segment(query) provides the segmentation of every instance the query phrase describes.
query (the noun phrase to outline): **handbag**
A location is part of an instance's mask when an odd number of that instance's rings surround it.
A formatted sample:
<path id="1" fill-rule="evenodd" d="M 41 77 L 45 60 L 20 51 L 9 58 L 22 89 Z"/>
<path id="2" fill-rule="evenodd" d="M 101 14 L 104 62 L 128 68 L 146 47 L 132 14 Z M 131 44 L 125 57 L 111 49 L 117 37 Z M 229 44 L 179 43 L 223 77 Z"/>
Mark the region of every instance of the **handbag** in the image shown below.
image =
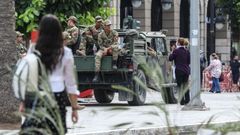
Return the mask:
<path id="1" fill-rule="evenodd" d="M 225 81 L 224 80 L 224 76 L 222 71 L 221 74 L 219 78 L 219 82 Z"/>

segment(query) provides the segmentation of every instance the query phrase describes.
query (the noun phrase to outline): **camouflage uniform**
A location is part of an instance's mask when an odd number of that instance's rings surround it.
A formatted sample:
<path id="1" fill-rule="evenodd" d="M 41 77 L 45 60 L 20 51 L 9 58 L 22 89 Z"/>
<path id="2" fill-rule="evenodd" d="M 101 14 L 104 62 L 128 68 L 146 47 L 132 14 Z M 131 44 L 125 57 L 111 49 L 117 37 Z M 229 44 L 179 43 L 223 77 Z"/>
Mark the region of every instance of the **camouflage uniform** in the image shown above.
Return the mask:
<path id="1" fill-rule="evenodd" d="M 94 40 L 98 41 L 96 40 L 98 40 L 98 35 L 103 31 L 102 27 L 101 27 L 97 29 L 95 26 L 96 25 L 88 27 L 86 31 L 88 31 L 92 33 L 91 35 L 93 36 Z M 94 32 L 95 30 L 96 32 L 97 33 Z"/>
<path id="2" fill-rule="evenodd" d="M 18 41 L 17 39 L 16 44 L 18 46 L 16 46 L 18 57 L 21 58 L 23 54 L 27 53 L 27 48 L 25 46 L 22 42 L 23 41 Z M 25 34 L 20 33 L 22 32 L 16 31 L 17 38 L 20 37 L 21 37 Z"/>
<path id="3" fill-rule="evenodd" d="M 93 54 L 93 52 L 92 48 L 96 41 L 93 39 L 93 36 L 89 34 L 89 35 L 84 34 L 84 37 L 83 35 L 78 51 L 77 49 L 77 54 L 80 55 L 85 56 L 91 54 Z"/>
<path id="4" fill-rule="evenodd" d="M 71 39 L 71 37 L 69 33 L 65 31 L 61 34 L 63 35 L 63 40 L 67 40 Z"/>
<path id="5" fill-rule="evenodd" d="M 96 26 L 97 28 L 97 24 L 94 25 L 87 28 L 87 30 L 88 30 L 92 33 L 93 37 L 97 42 L 98 38 L 98 34 L 102 32 L 103 31 L 103 27 L 102 22 L 103 21 L 101 16 L 96 16 L 95 18 L 95 22 L 98 23 L 100 22 L 100 26 L 97 30 Z M 95 32 L 96 30 L 96 34 Z"/>
<path id="6" fill-rule="evenodd" d="M 17 53 L 19 58 L 21 58 L 22 55 L 26 53 L 27 53 L 27 49 L 22 43 L 18 43 L 16 47 L 17 49 Z"/>
<path id="7" fill-rule="evenodd" d="M 80 42 L 79 43 L 80 39 L 78 42 L 78 35 L 80 34 L 79 31 L 79 30 L 75 25 L 77 22 L 77 18 L 73 16 L 71 16 L 68 18 L 68 22 L 69 23 L 71 24 L 71 22 L 70 23 L 69 21 L 73 21 L 72 22 L 74 24 L 70 25 L 68 24 L 68 28 L 67 27 L 66 32 L 68 32 L 71 37 L 66 43 L 66 46 L 70 48 L 71 49 L 73 54 L 76 54 L 76 50 L 78 49 Z"/>
<path id="8" fill-rule="evenodd" d="M 104 32 L 106 31 L 101 32 L 98 37 L 98 42 L 100 49 L 97 53 L 95 59 L 95 69 L 96 71 L 100 71 L 101 63 L 101 61 L 104 51 L 105 48 L 111 47 L 112 51 L 113 61 L 116 61 L 118 58 L 118 50 L 119 52 L 118 43 L 118 35 L 117 31 L 113 30 L 112 29 L 108 35 Z"/>
<path id="9" fill-rule="evenodd" d="M 101 27 L 98 29 L 97 30 L 95 26 L 90 26 L 92 27 L 88 27 L 84 32 L 79 48 L 77 52 L 79 55 L 83 55 L 83 56 L 87 55 L 91 55 L 94 54 L 93 47 L 95 44 L 96 48 L 99 48 L 98 41 L 98 36 L 101 31 L 102 33 L 102 29 Z M 94 31 L 96 32 L 93 32 Z"/>
<path id="10" fill-rule="evenodd" d="M 65 31 L 68 32 L 70 34 L 71 38 L 68 40 L 67 45 L 71 45 L 76 43 L 77 42 L 78 34 L 78 28 L 75 26 L 71 27 L 70 27 Z"/>
<path id="11" fill-rule="evenodd" d="M 66 46 L 69 39 L 71 39 L 71 37 L 69 33 L 65 31 L 61 34 L 63 35 L 64 45 Z"/>

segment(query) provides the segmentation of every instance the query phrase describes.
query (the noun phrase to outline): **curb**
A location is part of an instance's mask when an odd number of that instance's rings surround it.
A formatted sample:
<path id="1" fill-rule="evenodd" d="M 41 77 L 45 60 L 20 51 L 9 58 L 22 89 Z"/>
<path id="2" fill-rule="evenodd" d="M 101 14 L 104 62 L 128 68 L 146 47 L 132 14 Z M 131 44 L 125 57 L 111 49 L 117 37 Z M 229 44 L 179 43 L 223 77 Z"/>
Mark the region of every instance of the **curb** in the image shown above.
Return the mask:
<path id="1" fill-rule="evenodd" d="M 170 134 L 168 130 L 168 127 L 148 127 L 146 128 L 136 128 L 120 129 L 104 131 L 91 132 L 79 133 L 69 133 L 65 135 L 163 135 Z M 177 132 L 178 135 L 179 134 L 196 134 L 198 133 L 198 130 L 207 125 L 210 125 L 221 126 L 225 124 L 235 123 L 239 123 L 240 122 L 239 120 L 237 121 L 228 122 L 218 123 L 204 124 L 188 125 L 182 126 L 170 127 L 172 128 L 172 132 Z M 175 134 L 177 134 L 176 133 L 172 133 Z M 202 135 L 200 134 L 198 134 L 198 135 Z"/>

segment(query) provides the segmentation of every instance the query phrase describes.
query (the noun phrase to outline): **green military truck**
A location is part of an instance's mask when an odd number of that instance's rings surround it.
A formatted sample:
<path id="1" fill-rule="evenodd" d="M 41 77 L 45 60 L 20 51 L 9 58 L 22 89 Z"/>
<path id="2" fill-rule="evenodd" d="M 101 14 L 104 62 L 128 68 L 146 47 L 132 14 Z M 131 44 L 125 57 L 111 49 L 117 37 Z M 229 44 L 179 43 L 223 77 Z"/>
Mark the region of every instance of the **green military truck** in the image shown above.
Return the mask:
<path id="1" fill-rule="evenodd" d="M 113 100 L 115 92 L 118 92 L 118 97 L 120 101 L 127 101 L 129 105 L 143 105 L 146 99 L 147 89 L 150 88 L 154 90 L 160 90 L 160 88 L 153 84 L 151 77 L 147 74 L 147 70 L 143 67 L 154 65 L 154 66 L 158 65 L 162 72 L 163 76 L 163 80 L 161 84 L 161 91 L 163 99 L 167 103 L 176 103 L 176 97 L 175 99 L 173 88 L 175 85 L 172 81 L 171 77 L 167 74 L 168 60 L 168 53 L 165 39 L 165 35 L 160 32 L 139 32 L 135 30 L 117 30 L 119 34 L 119 47 L 126 51 L 120 56 L 119 56 L 117 64 L 118 68 L 117 70 L 112 70 L 112 56 L 103 56 L 102 61 L 100 75 L 100 81 L 96 83 L 92 82 L 95 74 L 95 55 L 87 56 L 74 56 L 78 80 L 78 85 L 81 92 L 87 89 L 94 89 L 94 94 L 95 98 L 98 103 L 109 103 Z M 149 56 L 147 46 L 153 48 L 156 52 L 157 56 Z M 128 89 L 128 91 L 119 89 L 123 87 Z M 120 87 L 113 87 L 115 86 L 122 86 Z M 137 80 L 133 78 L 138 78 Z"/>

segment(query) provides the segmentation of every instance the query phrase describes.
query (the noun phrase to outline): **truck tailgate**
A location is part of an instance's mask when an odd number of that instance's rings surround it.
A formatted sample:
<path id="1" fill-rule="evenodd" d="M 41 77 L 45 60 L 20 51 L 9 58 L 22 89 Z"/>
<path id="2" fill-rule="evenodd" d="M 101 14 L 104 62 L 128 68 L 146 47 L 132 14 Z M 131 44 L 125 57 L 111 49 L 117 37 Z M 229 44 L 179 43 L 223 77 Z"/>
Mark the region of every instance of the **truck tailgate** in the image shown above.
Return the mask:
<path id="1" fill-rule="evenodd" d="M 76 70 L 77 72 L 82 71 L 91 71 L 89 72 L 93 71 L 94 73 L 95 69 L 95 56 L 75 56 L 74 59 L 76 67 Z M 105 56 L 102 58 L 101 71 L 111 71 L 112 69 L 112 56 Z"/>

